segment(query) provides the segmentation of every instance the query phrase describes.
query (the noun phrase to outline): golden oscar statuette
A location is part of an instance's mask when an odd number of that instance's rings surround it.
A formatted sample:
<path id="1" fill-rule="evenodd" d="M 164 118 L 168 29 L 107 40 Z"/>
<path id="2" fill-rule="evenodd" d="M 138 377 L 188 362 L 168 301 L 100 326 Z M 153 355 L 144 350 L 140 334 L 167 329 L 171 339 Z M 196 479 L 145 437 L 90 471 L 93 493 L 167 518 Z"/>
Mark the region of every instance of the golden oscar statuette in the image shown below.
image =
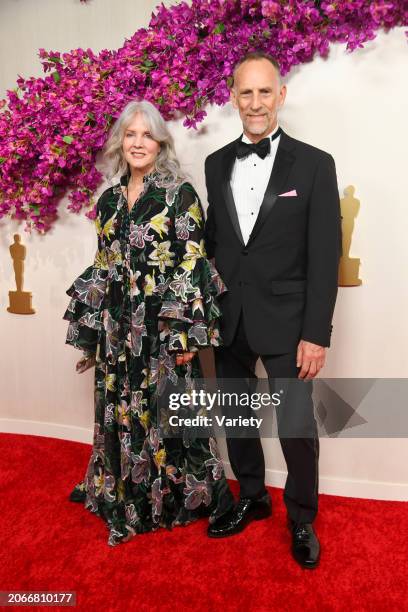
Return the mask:
<path id="1" fill-rule="evenodd" d="M 362 280 L 359 278 L 360 258 L 351 258 L 349 256 L 354 226 L 354 221 L 358 214 L 360 206 L 360 201 L 354 197 L 355 187 L 351 185 L 344 189 L 345 197 L 340 200 L 342 220 L 342 256 L 339 263 L 339 278 L 338 285 L 344 287 L 350 287 L 362 285 Z"/>
<path id="2" fill-rule="evenodd" d="M 14 234 L 14 243 L 9 248 L 13 263 L 17 291 L 9 291 L 9 298 L 10 306 L 7 308 L 8 312 L 19 314 L 33 314 L 36 312 L 32 307 L 32 296 L 31 292 L 23 291 L 24 263 L 26 252 L 26 247 L 21 244 L 21 238 L 19 234 Z"/>

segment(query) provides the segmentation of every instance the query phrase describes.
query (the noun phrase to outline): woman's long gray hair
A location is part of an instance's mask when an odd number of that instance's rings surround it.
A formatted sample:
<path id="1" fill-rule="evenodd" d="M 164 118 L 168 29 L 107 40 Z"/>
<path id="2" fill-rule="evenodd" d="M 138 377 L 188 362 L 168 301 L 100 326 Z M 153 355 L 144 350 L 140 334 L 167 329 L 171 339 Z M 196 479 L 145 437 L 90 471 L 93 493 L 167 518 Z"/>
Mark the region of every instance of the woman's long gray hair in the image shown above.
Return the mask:
<path id="1" fill-rule="evenodd" d="M 148 126 L 153 139 L 160 143 L 160 151 L 155 161 L 155 170 L 158 174 L 158 182 L 165 188 L 173 189 L 179 186 L 185 179 L 176 156 L 173 138 L 168 129 L 166 122 L 153 104 L 146 100 L 129 102 L 114 124 L 103 150 L 103 157 L 109 167 L 108 175 L 110 179 L 120 173 L 121 176 L 129 172 L 128 163 L 124 157 L 122 147 L 125 131 L 130 124 L 136 113 L 142 114 Z"/>

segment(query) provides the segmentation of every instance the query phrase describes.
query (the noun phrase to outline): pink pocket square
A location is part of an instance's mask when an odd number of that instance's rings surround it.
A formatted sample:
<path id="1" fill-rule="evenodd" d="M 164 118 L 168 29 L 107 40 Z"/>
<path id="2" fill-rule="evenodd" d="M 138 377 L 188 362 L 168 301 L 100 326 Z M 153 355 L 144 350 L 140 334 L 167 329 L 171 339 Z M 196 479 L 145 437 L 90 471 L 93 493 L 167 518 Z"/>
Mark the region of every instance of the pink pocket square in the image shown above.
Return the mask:
<path id="1" fill-rule="evenodd" d="M 290 197 L 297 196 L 297 192 L 296 190 L 293 190 L 289 191 L 281 194 L 280 193 L 278 197 Z"/>

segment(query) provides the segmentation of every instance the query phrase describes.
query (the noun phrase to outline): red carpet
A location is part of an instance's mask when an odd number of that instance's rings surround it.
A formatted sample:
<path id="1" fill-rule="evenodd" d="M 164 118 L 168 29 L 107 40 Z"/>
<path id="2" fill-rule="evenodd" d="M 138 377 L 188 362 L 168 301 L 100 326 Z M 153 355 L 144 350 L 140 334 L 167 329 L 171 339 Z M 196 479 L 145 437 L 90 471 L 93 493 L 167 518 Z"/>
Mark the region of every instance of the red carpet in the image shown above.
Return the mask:
<path id="1" fill-rule="evenodd" d="M 89 445 L 33 436 L 0 434 L 1 506 L 0 590 L 44 590 L 77 592 L 77 609 L 86 611 L 165 610 L 263 611 L 291 610 L 407 610 L 408 540 L 408 503 L 363 500 L 321 495 L 319 517 L 315 524 L 322 546 L 322 561 L 317 571 L 303 570 L 291 559 L 289 551 L 290 537 L 285 524 L 285 514 L 281 490 L 271 488 L 274 510 L 271 519 L 251 524 L 245 532 L 227 539 L 211 540 L 205 536 L 206 519 L 183 528 L 137 536 L 131 542 L 114 547 L 108 546 L 106 524 L 79 504 L 68 501 L 67 497 L 74 484 L 82 478 L 90 453 Z"/>

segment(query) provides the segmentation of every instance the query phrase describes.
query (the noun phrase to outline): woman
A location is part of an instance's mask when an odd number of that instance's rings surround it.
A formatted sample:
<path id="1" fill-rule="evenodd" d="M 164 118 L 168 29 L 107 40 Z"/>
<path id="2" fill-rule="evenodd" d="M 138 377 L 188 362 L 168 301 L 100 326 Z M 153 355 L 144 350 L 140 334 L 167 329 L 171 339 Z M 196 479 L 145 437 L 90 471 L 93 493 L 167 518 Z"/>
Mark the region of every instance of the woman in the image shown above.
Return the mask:
<path id="1" fill-rule="evenodd" d="M 184 180 L 174 150 L 173 140 L 162 117 L 151 103 L 144 101 L 129 103 L 115 124 L 105 147 L 105 157 L 110 160 L 114 174 L 122 173 L 120 183 L 104 191 L 97 202 L 96 221 L 98 247 L 94 262 L 74 282 L 67 292 L 72 297 L 64 318 L 70 321 L 66 342 L 84 351 L 84 356 L 76 366 L 81 373 L 95 364 L 95 423 L 92 453 L 84 480 L 76 485 L 70 496 L 70 500 L 85 502 L 85 507 L 105 519 L 110 532 L 108 543 L 112 545 L 128 540 L 137 533 L 188 523 L 203 515 L 209 515 L 211 522 L 232 507 L 233 499 L 225 478 L 214 438 L 186 440 L 161 438 L 157 416 L 157 402 L 163 387 L 200 376 L 197 348 L 219 344 L 217 295 L 226 290 L 217 273 L 206 258 L 203 239 L 203 213 L 199 199 L 192 185 Z"/>

